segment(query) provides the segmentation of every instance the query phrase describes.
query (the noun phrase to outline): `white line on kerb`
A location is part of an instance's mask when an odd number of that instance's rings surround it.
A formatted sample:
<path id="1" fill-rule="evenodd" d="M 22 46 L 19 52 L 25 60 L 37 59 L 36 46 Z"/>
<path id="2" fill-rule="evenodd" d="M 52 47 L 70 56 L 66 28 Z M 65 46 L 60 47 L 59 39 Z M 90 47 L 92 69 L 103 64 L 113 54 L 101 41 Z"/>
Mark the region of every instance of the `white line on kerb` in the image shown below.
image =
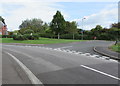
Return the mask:
<path id="1" fill-rule="evenodd" d="M 110 77 L 115 79 L 120 80 L 120 78 L 114 76 L 100 71 L 92 68 L 84 65 L 79 65 L 85 68 L 93 71 L 99 73 Z"/>
<path id="2" fill-rule="evenodd" d="M 26 73 L 28 77 L 31 81 L 32 84 L 42 84 L 42 83 L 30 70 L 20 61 L 14 56 L 11 54 L 7 52 L 6 53 L 12 57 L 20 66 L 25 72 Z"/>

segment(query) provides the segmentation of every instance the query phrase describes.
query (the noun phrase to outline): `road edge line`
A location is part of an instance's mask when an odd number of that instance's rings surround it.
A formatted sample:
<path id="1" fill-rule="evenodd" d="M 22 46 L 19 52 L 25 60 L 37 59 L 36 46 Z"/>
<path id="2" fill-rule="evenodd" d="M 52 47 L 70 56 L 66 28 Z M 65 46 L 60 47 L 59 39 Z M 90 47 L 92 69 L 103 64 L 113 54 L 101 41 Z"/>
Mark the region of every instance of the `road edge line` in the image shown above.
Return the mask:
<path id="1" fill-rule="evenodd" d="M 14 56 L 11 54 L 7 52 L 4 52 L 9 55 L 16 61 L 26 74 L 30 80 L 32 84 L 39 84 L 43 85 L 43 84 L 31 71 L 19 60 Z"/>

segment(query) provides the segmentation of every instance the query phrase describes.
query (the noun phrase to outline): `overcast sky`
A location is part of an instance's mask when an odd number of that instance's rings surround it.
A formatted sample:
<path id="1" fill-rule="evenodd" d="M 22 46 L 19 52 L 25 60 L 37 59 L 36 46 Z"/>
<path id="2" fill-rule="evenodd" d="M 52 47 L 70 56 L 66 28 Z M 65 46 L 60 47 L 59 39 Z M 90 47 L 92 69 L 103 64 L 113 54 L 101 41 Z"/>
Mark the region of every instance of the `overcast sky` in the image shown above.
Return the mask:
<path id="1" fill-rule="evenodd" d="M 39 0 L 1 0 L 0 5 L 0 15 L 4 18 L 8 28 L 8 30 L 17 30 L 19 26 L 22 22 L 23 20 L 28 19 L 35 18 L 39 18 L 43 20 L 43 21 L 48 23 L 51 22 L 52 19 L 54 14 L 55 14 L 57 10 L 61 11 L 66 21 L 75 21 L 77 22 L 79 26 L 78 27 L 82 28 L 82 22 L 81 24 L 82 18 L 86 17 L 85 18 L 87 19 L 84 19 L 83 24 L 84 25 L 83 29 L 88 30 L 95 27 L 97 25 L 101 25 L 104 27 L 108 27 L 113 23 L 118 22 L 118 0 L 114 0 L 114 3 L 113 0 L 106 0 L 106 2 L 102 0 L 98 0 L 96 3 L 94 0 L 74 0 L 49 0 L 49 2 L 46 0 L 43 1 Z"/>

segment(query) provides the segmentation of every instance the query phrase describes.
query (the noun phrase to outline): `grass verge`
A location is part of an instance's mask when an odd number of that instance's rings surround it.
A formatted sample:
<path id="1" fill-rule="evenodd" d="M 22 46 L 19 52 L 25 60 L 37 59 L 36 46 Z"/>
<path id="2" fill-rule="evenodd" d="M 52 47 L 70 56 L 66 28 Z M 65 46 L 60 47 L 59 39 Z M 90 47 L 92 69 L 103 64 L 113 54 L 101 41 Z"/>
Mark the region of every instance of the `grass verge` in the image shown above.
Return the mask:
<path id="1" fill-rule="evenodd" d="M 0 41 L 2 43 L 19 43 L 32 44 L 52 44 L 61 43 L 65 43 L 76 42 L 85 41 L 83 40 L 74 40 L 60 39 L 55 39 L 45 38 L 41 38 L 38 40 L 25 40 L 23 41 L 13 40 L 13 38 L 2 38 L 1 37 L 2 41 Z"/>
<path id="2" fill-rule="evenodd" d="M 119 52 L 120 54 L 120 43 L 116 45 L 113 45 L 109 48 L 112 49 L 114 51 Z"/>

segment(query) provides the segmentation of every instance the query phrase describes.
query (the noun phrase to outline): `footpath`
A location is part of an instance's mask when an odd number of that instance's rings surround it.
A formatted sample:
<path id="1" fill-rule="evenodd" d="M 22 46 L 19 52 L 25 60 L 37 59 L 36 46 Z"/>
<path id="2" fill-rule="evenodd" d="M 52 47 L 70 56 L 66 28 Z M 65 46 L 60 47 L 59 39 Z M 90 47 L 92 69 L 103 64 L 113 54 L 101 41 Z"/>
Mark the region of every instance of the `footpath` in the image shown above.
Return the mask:
<path id="1" fill-rule="evenodd" d="M 111 58 L 111 59 L 115 59 L 120 61 L 120 53 L 116 52 L 113 51 L 108 48 L 108 46 L 96 46 L 98 47 L 94 47 L 94 51 L 105 56 L 107 56 Z"/>
<path id="2" fill-rule="evenodd" d="M 26 74 L 21 68 L 18 64 L 18 63 L 13 60 L 10 56 L 3 52 L 2 53 L 2 82 L 3 86 L 6 84 L 31 84 L 31 82 Z"/>

